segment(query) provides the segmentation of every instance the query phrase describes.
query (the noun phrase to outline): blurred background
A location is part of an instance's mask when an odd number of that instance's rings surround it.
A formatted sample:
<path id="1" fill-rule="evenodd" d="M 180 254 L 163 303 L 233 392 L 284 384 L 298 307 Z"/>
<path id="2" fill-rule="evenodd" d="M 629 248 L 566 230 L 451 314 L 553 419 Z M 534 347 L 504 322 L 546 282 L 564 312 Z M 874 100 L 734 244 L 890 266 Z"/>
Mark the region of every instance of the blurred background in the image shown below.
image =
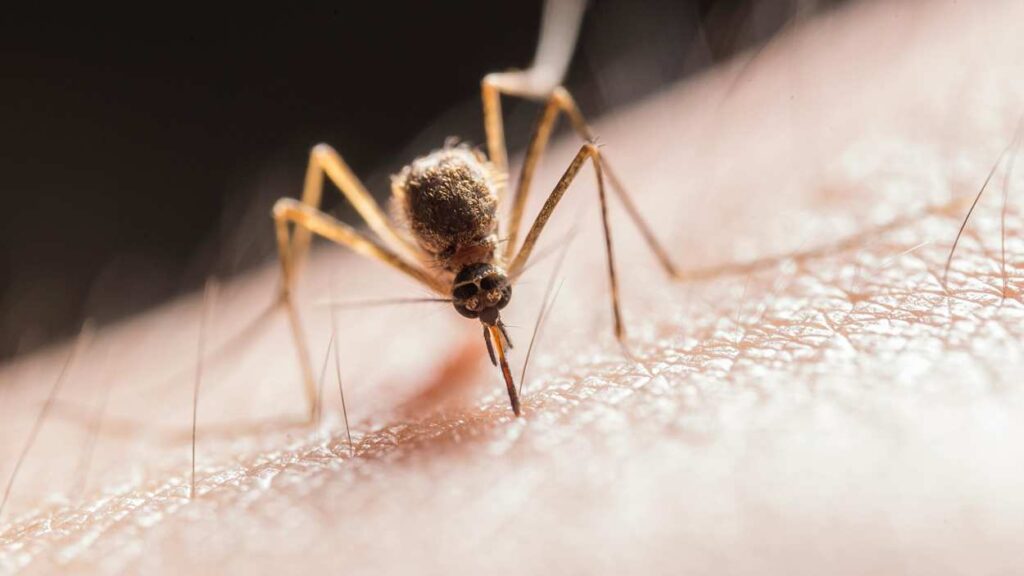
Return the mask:
<path id="1" fill-rule="evenodd" d="M 9 4 L 0 18 L 0 323 L 0 359 L 26 352 L 74 332 L 86 316 L 109 322 L 199 287 L 208 275 L 229 277 L 269 258 L 274 250 L 269 208 L 280 195 L 298 196 L 310 146 L 322 141 L 333 145 L 380 198 L 388 193 L 388 176 L 416 155 L 439 146 L 449 134 L 476 145 L 483 140 L 479 108 L 479 80 L 487 72 L 529 65 L 536 44 L 542 1 L 511 2 L 380 2 L 330 8 L 275 4 L 271 11 L 251 5 L 242 11 L 205 7 L 201 13 L 166 5 L 102 14 L 89 4 L 66 10 L 32 3 Z M 566 83 L 590 116 L 653 93 L 666 84 L 733 57 L 755 58 L 770 39 L 808 16 L 841 4 L 843 0 L 592 0 Z M 538 107 L 512 100 L 505 106 L 511 150 L 524 145 Z M 345 220 L 351 217 L 337 194 L 327 193 L 328 207 Z"/>

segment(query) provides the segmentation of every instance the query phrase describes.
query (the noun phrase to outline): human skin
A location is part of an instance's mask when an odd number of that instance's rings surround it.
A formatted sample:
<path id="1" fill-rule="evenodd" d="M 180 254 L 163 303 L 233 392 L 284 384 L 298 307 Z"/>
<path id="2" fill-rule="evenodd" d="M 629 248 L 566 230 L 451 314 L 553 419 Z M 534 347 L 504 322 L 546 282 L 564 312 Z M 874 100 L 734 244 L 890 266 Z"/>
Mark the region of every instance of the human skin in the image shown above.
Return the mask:
<path id="1" fill-rule="evenodd" d="M 764 50 L 749 67 L 738 62 L 594 122 L 606 153 L 688 280 L 670 282 L 615 202 L 612 222 L 632 357 L 625 356 L 613 337 L 592 171 L 571 190 L 548 245 L 578 220 L 581 225 L 557 278 L 565 279 L 524 381 L 522 418 L 513 418 L 500 376 L 485 361 L 479 328 L 444 306 L 338 311 L 336 322 L 346 398 L 356 445 L 350 452 L 332 379 L 327 379 L 324 423 L 319 432 L 302 421 L 305 408 L 287 324 L 279 311 L 259 319 L 278 287 L 273 264 L 221 287 L 210 309 L 199 413 L 197 498 L 188 500 L 192 391 L 201 299 L 198 294 L 100 332 L 74 363 L 52 415 L 25 464 L 0 523 L 0 572 L 147 573 L 568 573 L 1007 574 L 1024 564 L 1024 395 L 1023 248 L 1019 177 L 1006 177 L 1010 153 L 973 215 L 943 284 L 945 258 L 971 201 L 1015 131 L 1022 108 L 1022 6 L 1013 2 L 862 4 L 815 21 Z M 422 294 L 387 268 L 332 248 L 320 248 L 307 266 L 297 295 L 318 372 L 333 328 L 321 300 Z M 0 371 L 0 471 L 8 473 L 69 345 L 13 362 Z M 556 255 L 529 272 L 505 313 L 521 362 Z M 580 144 L 569 135 L 554 145 L 535 182 L 548 189 Z M 81 472 L 93 422 L 102 420 L 84 488 Z M 1003 226 L 1001 194 L 1007 182 L 1011 189 Z"/>

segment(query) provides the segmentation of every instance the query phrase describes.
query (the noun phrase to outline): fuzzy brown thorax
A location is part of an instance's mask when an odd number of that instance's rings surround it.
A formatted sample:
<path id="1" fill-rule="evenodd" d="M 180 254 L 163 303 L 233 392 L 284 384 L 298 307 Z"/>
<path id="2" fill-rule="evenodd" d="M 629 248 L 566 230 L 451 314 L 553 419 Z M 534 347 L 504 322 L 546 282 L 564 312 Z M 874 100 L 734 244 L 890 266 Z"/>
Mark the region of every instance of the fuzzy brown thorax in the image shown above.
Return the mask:
<path id="1" fill-rule="evenodd" d="M 392 179 L 392 187 L 397 215 L 406 225 L 420 247 L 435 259 L 437 264 L 455 274 L 467 265 L 493 261 L 496 246 L 497 216 L 496 175 L 492 166 L 482 154 L 463 146 L 442 148 L 415 160 Z"/>

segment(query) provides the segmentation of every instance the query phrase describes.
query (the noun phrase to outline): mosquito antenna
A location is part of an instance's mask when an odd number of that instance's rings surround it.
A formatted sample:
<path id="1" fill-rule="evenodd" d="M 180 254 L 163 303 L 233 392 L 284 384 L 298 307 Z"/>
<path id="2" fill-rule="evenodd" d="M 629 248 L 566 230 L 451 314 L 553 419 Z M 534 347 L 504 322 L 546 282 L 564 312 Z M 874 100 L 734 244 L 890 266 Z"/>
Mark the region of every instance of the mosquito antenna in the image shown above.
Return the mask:
<path id="1" fill-rule="evenodd" d="M 942 280 L 943 288 L 947 289 L 947 278 L 953 257 L 961 237 L 967 225 L 969 220 L 988 185 L 1001 163 L 1006 154 L 1012 145 L 1012 144 L 1002 151 L 996 161 L 993 165 L 972 203 L 959 229 L 947 259 L 945 266 Z"/>
<path id="2" fill-rule="evenodd" d="M 367 300 L 341 301 L 327 300 L 318 302 L 316 305 L 320 307 L 329 307 L 333 310 L 396 305 L 427 303 L 451 303 L 452 299 L 448 298 L 426 297 L 410 297 L 406 298 L 371 299 Z"/>
<path id="3" fill-rule="evenodd" d="M 203 368 L 203 357 L 208 319 L 211 314 L 218 287 L 216 279 L 212 278 L 207 281 L 204 293 L 201 314 L 199 321 L 199 332 L 197 348 L 197 359 L 193 395 L 191 446 L 191 472 L 189 498 L 191 500 L 195 498 L 195 481 L 198 399 L 201 384 Z"/>
<path id="4" fill-rule="evenodd" d="M 88 345 L 93 335 L 92 320 L 86 320 L 83 324 L 77 340 L 69 354 L 57 378 L 52 384 L 47 397 L 35 420 L 6 485 L 2 500 L 0 500 L 0 517 L 1 517 L 23 463 L 32 447 L 42 427 L 46 420 L 75 359 Z"/>
<path id="5" fill-rule="evenodd" d="M 333 349 L 335 361 L 335 369 L 346 432 L 350 455 L 354 457 L 354 447 L 351 434 L 346 402 L 343 389 L 343 384 L 340 367 L 340 357 L 337 338 L 335 336 L 337 332 L 336 311 L 336 306 L 330 306 L 330 315 Z M 333 294 L 333 272 L 329 277 L 329 290 Z"/>

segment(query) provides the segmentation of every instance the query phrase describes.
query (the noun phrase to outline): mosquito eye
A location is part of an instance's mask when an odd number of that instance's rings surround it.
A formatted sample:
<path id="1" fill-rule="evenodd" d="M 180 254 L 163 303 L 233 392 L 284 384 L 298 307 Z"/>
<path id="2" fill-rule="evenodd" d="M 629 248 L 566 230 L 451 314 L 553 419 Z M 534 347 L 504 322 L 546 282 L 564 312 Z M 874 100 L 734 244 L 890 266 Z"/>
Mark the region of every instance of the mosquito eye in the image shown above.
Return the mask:
<path id="1" fill-rule="evenodd" d="M 453 297 L 457 300 L 465 300 L 476 294 L 478 290 L 476 286 L 472 284 L 464 284 L 453 289 Z"/>
<path id="2" fill-rule="evenodd" d="M 482 290 L 486 291 L 490 291 L 495 289 L 498 285 L 498 281 L 496 277 L 492 276 L 487 276 L 480 281 L 480 286 Z"/>
<path id="3" fill-rule="evenodd" d="M 501 298 L 495 306 L 499 309 L 503 309 L 509 303 L 511 296 L 511 288 L 507 286 L 501 291 Z"/>

